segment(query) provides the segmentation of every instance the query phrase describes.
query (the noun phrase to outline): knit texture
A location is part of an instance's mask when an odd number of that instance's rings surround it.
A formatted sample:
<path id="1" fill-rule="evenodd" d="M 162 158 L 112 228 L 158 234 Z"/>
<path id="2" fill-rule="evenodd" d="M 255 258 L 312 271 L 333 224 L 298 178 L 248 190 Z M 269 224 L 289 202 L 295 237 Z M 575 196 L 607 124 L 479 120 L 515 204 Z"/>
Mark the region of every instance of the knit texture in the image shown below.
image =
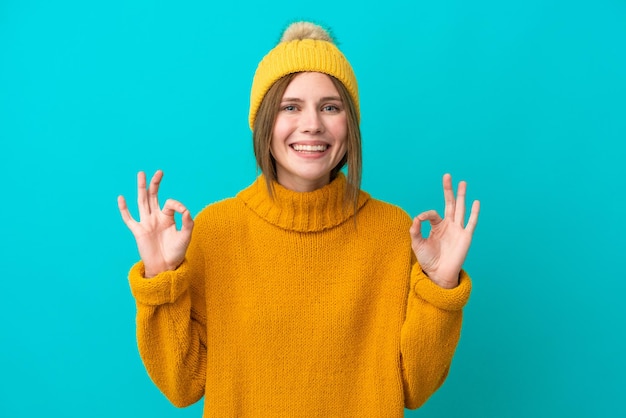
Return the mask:
<path id="1" fill-rule="evenodd" d="M 321 40 L 305 39 L 286 42 L 281 42 L 265 56 L 259 64 L 255 73 L 251 90 L 249 120 L 250 129 L 253 129 L 257 112 L 266 93 L 275 82 L 286 75 L 299 72 L 318 72 L 331 75 L 341 81 L 348 91 L 354 103 L 358 118 L 360 117 L 358 88 L 356 78 L 351 66 L 343 54 L 333 43 Z"/>
<path id="2" fill-rule="evenodd" d="M 330 185 L 309 193 L 295 193 L 274 183 L 274 199 L 269 196 L 263 175 L 235 197 L 207 206 L 196 218 L 192 241 L 185 260 L 176 271 L 165 272 L 151 279 L 144 279 L 142 262 L 132 267 L 129 278 L 137 306 L 137 334 L 139 350 L 150 377 L 176 406 L 190 405 L 204 396 L 204 417 L 402 417 L 404 408 L 417 408 L 441 385 L 447 374 L 460 334 L 463 307 L 468 300 L 471 284 L 463 271 L 459 287 L 447 290 L 436 286 L 421 270 L 412 253 L 409 232 L 411 220 L 401 209 L 361 193 L 355 222 L 352 205 L 342 206 L 346 179 L 341 173 Z"/>

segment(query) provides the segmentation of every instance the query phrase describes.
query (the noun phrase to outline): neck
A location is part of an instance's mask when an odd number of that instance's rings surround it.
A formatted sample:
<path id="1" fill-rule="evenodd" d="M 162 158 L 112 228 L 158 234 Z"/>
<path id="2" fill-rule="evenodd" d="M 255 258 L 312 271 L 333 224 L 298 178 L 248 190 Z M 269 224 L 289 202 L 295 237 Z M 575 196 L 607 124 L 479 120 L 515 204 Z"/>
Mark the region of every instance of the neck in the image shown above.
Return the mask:
<path id="1" fill-rule="evenodd" d="M 279 171 L 277 174 L 277 183 L 283 187 L 289 190 L 296 192 L 311 192 L 322 188 L 328 185 L 331 181 L 330 174 L 328 174 L 320 178 L 310 179 L 299 177 L 288 176 L 282 175 Z"/>

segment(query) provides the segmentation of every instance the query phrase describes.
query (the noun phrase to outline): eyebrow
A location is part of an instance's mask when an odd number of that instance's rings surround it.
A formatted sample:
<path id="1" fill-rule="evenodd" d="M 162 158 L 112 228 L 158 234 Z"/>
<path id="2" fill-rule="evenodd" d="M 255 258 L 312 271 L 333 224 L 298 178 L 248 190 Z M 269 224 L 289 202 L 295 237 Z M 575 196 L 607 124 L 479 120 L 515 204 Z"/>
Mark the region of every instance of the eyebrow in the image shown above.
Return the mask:
<path id="1" fill-rule="evenodd" d="M 340 97 L 338 96 L 330 96 L 326 97 L 322 97 L 319 101 L 319 102 L 330 101 L 342 101 Z M 304 102 L 304 100 L 299 98 L 296 98 L 286 97 L 281 100 L 281 102 L 294 102 L 299 103 Z"/>

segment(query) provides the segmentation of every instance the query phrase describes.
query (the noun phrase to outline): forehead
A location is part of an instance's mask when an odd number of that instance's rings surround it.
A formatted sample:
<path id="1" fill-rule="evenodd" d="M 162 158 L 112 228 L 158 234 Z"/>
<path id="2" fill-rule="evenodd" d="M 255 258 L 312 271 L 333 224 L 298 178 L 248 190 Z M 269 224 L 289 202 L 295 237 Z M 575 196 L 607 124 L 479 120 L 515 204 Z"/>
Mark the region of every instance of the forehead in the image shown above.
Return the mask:
<path id="1" fill-rule="evenodd" d="M 332 80 L 327 74 L 316 72 L 303 72 L 297 74 L 291 81 L 287 87 L 283 95 L 283 98 L 302 98 L 339 97 L 339 93 Z"/>

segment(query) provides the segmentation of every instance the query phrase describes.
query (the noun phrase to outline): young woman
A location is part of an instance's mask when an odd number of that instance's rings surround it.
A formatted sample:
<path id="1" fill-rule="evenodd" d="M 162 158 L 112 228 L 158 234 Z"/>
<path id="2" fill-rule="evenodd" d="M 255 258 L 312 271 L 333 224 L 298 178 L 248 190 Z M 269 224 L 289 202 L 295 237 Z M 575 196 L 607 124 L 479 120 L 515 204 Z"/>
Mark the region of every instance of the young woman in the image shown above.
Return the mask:
<path id="1" fill-rule="evenodd" d="M 470 294 L 470 279 L 462 269 L 480 210 L 476 201 L 465 227 L 465 182 L 460 182 L 455 200 L 450 175 L 443 176 L 445 211 L 443 220 L 434 210 L 422 213 L 412 221 L 402 209 L 374 199 L 360 189 L 361 154 L 357 84 L 351 66 L 323 29 L 306 21 L 290 25 L 277 46 L 260 62 L 253 81 L 249 122 L 253 131 L 254 151 L 263 175 L 233 198 L 207 206 L 194 220 L 183 204 L 169 199 L 161 209 L 157 197 L 162 172 L 157 171 L 147 186 L 144 172 L 138 174 L 139 223 L 131 217 L 123 196 L 118 201 L 122 218 L 136 239 L 141 259 L 130 271 L 131 290 L 137 302 L 137 344 L 146 368 L 156 385 L 177 406 L 190 405 L 204 396 L 204 417 L 402 417 L 404 408 L 418 408 L 444 382 L 460 335 L 463 308 Z M 419 226 L 426 221 L 432 225 L 430 236 L 423 238 Z M 176 230 L 174 213 L 182 213 L 182 229 Z M 340 170 L 347 165 L 347 176 Z"/>

